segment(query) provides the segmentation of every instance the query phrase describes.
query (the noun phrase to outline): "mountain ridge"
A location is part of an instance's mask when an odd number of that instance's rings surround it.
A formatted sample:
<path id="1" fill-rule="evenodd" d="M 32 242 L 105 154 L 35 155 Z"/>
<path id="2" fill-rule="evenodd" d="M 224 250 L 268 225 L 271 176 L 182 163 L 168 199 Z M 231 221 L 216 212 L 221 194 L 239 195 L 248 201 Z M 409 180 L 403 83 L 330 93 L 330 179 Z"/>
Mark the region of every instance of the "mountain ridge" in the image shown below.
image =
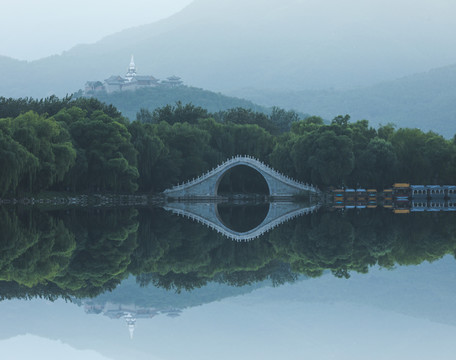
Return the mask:
<path id="1" fill-rule="evenodd" d="M 432 69 L 426 72 L 416 74 L 362 88 L 347 90 L 295 91 L 282 92 L 278 91 L 250 89 L 241 89 L 232 92 L 242 97 L 264 106 L 278 106 L 303 111 L 330 119 L 341 114 L 350 114 L 354 120 L 367 119 L 374 126 L 381 124 L 393 123 L 400 127 L 420 128 L 425 131 L 431 130 L 444 135 L 446 137 L 453 137 L 456 133 L 456 110 L 454 106 L 456 102 L 456 64 L 440 68 Z"/>
<path id="2" fill-rule="evenodd" d="M 79 45 L 61 54 L 26 63 L 19 63 L 0 57 L 0 96 L 29 96 L 40 97 L 55 94 L 59 96 L 76 91 L 88 80 L 102 79 L 123 72 L 131 54 L 136 56 L 139 72 L 162 78 L 173 74 L 181 76 L 188 84 L 216 91 L 225 91 L 243 87 L 287 89 L 291 90 L 336 88 L 345 89 L 372 84 L 456 62 L 456 38 L 448 35 L 456 32 L 456 26 L 450 16 L 451 5 L 442 0 L 439 8 L 421 4 L 407 7 L 408 0 L 398 3 L 388 0 L 374 0 L 367 5 L 359 0 L 348 0 L 343 4 L 335 0 L 327 0 L 321 4 L 314 0 L 276 0 L 243 2 L 236 0 L 198 0 L 166 19 L 122 31 L 108 36 L 93 44 Z M 395 11 L 387 10 L 393 5 Z"/>

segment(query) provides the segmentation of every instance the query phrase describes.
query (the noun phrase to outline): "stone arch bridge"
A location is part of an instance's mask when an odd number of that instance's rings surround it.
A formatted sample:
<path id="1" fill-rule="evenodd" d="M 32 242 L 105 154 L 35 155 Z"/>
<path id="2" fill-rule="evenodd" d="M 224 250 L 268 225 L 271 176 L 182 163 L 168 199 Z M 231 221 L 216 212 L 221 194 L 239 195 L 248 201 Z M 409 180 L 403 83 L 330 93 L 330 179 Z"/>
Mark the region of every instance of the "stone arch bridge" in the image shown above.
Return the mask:
<path id="1" fill-rule="evenodd" d="M 217 196 L 218 188 L 220 182 L 227 171 L 236 166 L 243 165 L 250 167 L 259 172 L 265 180 L 269 188 L 269 195 L 273 197 L 289 197 L 303 192 L 307 192 L 315 194 L 319 194 L 320 190 L 312 185 L 300 182 L 280 173 L 264 163 L 250 156 L 243 156 L 239 155 L 227 160 L 215 168 L 196 178 L 168 189 L 163 192 L 164 195 L 171 198 L 195 198 L 202 197 L 211 198 Z"/>

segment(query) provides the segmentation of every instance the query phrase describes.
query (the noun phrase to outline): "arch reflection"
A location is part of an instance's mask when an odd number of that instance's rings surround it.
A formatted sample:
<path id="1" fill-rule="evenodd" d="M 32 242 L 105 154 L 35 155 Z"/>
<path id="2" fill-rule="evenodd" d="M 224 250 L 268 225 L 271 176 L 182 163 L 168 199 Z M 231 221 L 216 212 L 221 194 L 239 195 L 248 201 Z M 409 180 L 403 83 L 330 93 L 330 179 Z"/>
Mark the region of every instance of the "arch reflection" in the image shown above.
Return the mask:
<path id="1" fill-rule="evenodd" d="M 260 225 L 266 218 L 269 212 L 270 204 L 266 203 L 253 204 L 251 203 L 219 203 L 216 207 L 216 214 L 221 223 L 231 230 L 237 232 L 243 233 L 254 229 Z"/>

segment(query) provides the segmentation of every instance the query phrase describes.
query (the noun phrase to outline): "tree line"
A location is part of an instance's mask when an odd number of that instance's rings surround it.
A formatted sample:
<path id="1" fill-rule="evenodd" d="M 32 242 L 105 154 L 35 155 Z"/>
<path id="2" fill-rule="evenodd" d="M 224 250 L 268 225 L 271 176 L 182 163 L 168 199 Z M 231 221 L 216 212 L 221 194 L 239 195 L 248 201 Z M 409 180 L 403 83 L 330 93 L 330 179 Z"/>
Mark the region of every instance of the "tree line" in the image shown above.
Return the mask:
<path id="1" fill-rule="evenodd" d="M 452 184 L 456 182 L 456 136 L 449 140 L 435 133 L 406 128 L 396 129 L 391 123 L 375 129 L 365 120 L 351 122 L 348 115 L 335 117 L 330 123 L 325 123 L 321 117 L 313 116 L 302 119 L 297 113 L 276 108 L 268 115 L 248 109 L 238 108 L 212 113 L 191 104 L 178 103 L 159 108 L 151 112 L 141 108 L 135 121 L 130 122 L 114 107 L 91 98 L 62 98 L 51 97 L 43 100 L 0 98 L 0 196 L 14 196 L 49 190 L 58 191 L 89 192 L 157 193 L 172 185 L 195 177 L 230 157 L 239 154 L 252 155 L 291 177 L 324 188 L 330 186 L 357 186 L 383 188 L 396 181 L 420 184 Z"/>
<path id="2" fill-rule="evenodd" d="M 173 104 L 180 99 L 182 102 L 196 104 L 206 109 L 210 112 L 216 112 L 222 109 L 223 110 L 240 107 L 250 109 L 261 112 L 268 112 L 267 108 L 255 104 L 250 101 L 238 98 L 232 97 L 202 89 L 183 85 L 176 87 L 148 87 L 131 91 L 126 91 L 109 93 L 105 92 L 95 92 L 92 96 L 104 103 L 112 104 L 123 113 L 122 114 L 132 120 L 136 119 L 136 114 L 140 108 L 151 109 L 159 108 L 169 104 Z M 83 91 L 74 94 L 75 97 L 84 97 Z"/>

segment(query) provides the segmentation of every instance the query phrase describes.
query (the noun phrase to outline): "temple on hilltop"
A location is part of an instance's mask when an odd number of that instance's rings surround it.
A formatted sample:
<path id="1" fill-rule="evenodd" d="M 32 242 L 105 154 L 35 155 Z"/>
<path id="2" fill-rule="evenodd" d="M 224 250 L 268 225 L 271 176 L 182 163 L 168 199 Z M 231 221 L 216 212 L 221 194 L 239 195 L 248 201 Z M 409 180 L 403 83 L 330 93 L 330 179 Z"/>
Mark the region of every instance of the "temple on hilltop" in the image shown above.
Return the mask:
<path id="1" fill-rule="evenodd" d="M 88 81 L 85 85 L 85 95 L 91 95 L 97 92 L 105 92 L 109 93 L 140 89 L 140 88 L 161 86 L 168 87 L 174 87 L 181 86 L 183 83 L 180 77 L 174 75 L 160 82 L 158 79 L 150 75 L 138 75 L 132 54 L 130 63 L 128 67 L 126 75 L 124 77 L 117 75 L 113 75 L 106 79 L 103 83 L 99 81 Z"/>
<path id="2" fill-rule="evenodd" d="M 134 62 L 134 58 L 132 54 L 130 63 L 126 73 L 125 77 L 117 76 L 112 76 L 105 80 L 104 84 L 106 92 L 110 93 L 118 91 L 133 90 L 145 87 L 154 87 L 158 85 L 158 79 L 157 79 L 150 75 L 142 75 L 144 76 L 137 75 L 136 66 Z"/>
<path id="3" fill-rule="evenodd" d="M 181 86 L 183 83 L 180 77 L 176 76 L 172 75 L 174 76 L 169 77 L 165 80 L 163 80 L 162 79 L 161 84 L 169 87 L 174 87 Z"/>

